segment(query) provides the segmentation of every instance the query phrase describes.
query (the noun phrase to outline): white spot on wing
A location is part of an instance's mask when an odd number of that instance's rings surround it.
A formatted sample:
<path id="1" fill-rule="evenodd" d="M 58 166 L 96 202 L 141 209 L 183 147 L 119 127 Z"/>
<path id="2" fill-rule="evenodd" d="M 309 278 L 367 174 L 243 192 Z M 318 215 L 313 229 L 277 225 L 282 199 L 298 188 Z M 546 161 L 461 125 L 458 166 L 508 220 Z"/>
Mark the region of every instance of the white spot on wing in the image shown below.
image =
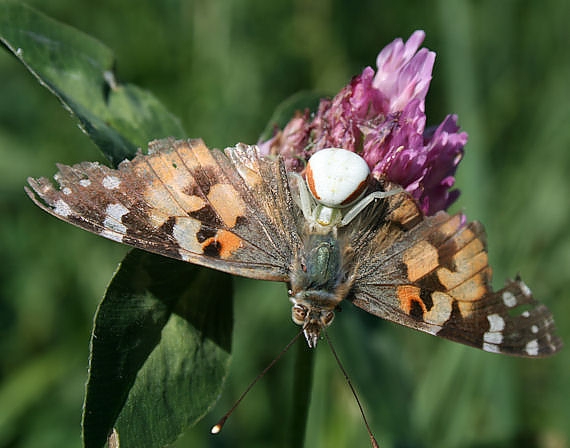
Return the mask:
<path id="1" fill-rule="evenodd" d="M 496 351 L 500 351 L 497 346 L 502 343 L 504 338 L 502 332 L 505 327 L 505 322 L 503 318 L 498 314 L 492 314 L 487 316 L 488 321 L 490 326 L 489 331 L 485 332 L 483 336 L 484 346 L 489 344 L 496 348 Z M 484 347 L 485 351 L 492 351 L 487 349 Z"/>
<path id="2" fill-rule="evenodd" d="M 532 292 L 528 286 L 522 281 L 520 281 L 519 284 L 521 291 L 526 297 L 530 297 L 532 294 Z"/>
<path id="3" fill-rule="evenodd" d="M 514 307 L 517 303 L 516 297 L 509 291 L 504 291 L 502 295 L 502 298 L 505 305 L 510 308 Z"/>
<path id="4" fill-rule="evenodd" d="M 490 326 L 489 332 L 501 332 L 505 327 L 505 322 L 503 318 L 499 315 L 497 314 L 492 314 L 487 316 Z"/>
<path id="5" fill-rule="evenodd" d="M 105 228 L 112 231 L 123 235 L 127 233 L 127 228 L 121 221 L 123 216 L 130 212 L 126 207 L 118 203 L 113 204 L 109 204 L 106 209 L 106 216 L 103 224 Z M 106 231 L 104 231 L 100 234 L 109 238 L 110 237 L 102 234 Z"/>
<path id="6" fill-rule="evenodd" d="M 66 187 L 62 189 L 62 193 L 65 195 L 69 195 L 73 192 L 72 191 L 69 187 Z"/>
<path id="7" fill-rule="evenodd" d="M 529 311 L 525 311 L 521 313 L 521 316 L 527 318 L 530 316 L 530 312 Z"/>
<path id="8" fill-rule="evenodd" d="M 534 325 L 532 325 L 531 328 L 532 333 L 536 334 L 536 332 L 537 334 L 539 330 L 538 326 Z"/>
<path id="9" fill-rule="evenodd" d="M 539 355 L 538 354 L 539 348 L 538 341 L 535 339 L 527 343 L 525 347 L 525 351 L 528 355 L 533 356 Z"/>
<path id="10" fill-rule="evenodd" d="M 178 217 L 172 231 L 172 234 L 181 249 L 179 252 L 182 259 L 188 262 L 188 252 L 200 254 L 204 252 L 201 245 L 198 241 L 196 237 L 201 225 L 198 221 L 192 218 Z"/>
<path id="11" fill-rule="evenodd" d="M 500 347 L 491 343 L 486 343 L 486 341 L 483 345 L 482 349 L 485 351 L 493 353 L 500 353 Z"/>
<path id="12" fill-rule="evenodd" d="M 130 212 L 128 208 L 127 208 L 123 205 L 119 203 L 114 203 L 116 204 L 109 204 L 106 209 L 106 215 L 119 221 L 121 220 L 123 216 Z"/>
<path id="13" fill-rule="evenodd" d="M 452 300 L 450 296 L 446 294 L 437 291 L 432 294 L 433 305 L 432 308 L 429 312 L 424 314 L 425 321 L 431 323 L 439 325 L 443 325 L 450 317 L 452 312 Z"/>
<path id="14" fill-rule="evenodd" d="M 70 216 L 73 212 L 69 205 L 63 200 L 59 199 L 55 202 L 54 213 L 57 215 L 62 217 L 66 217 Z"/>
<path id="15" fill-rule="evenodd" d="M 91 181 L 88 179 L 82 179 L 79 181 L 79 185 L 83 187 L 89 187 L 91 185 Z"/>
<path id="16" fill-rule="evenodd" d="M 102 185 L 107 189 L 116 189 L 120 186 L 121 180 L 115 176 L 105 176 L 107 177 L 103 178 Z"/>
<path id="17" fill-rule="evenodd" d="M 484 342 L 494 344 L 501 344 L 503 341 L 503 334 L 500 332 L 486 332 L 483 337 L 484 341 Z"/>
<path id="18" fill-rule="evenodd" d="M 122 242 L 124 235 L 107 229 L 105 229 L 99 233 L 99 235 L 105 238 L 118 242 Z"/>

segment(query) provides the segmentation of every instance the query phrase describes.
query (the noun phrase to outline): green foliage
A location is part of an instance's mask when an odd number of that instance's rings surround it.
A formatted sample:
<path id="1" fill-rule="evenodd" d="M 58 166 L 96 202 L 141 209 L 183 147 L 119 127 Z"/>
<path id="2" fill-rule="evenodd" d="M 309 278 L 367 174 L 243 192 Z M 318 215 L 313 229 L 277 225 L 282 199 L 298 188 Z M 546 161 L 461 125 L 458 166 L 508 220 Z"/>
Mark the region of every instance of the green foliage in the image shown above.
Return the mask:
<path id="1" fill-rule="evenodd" d="M 101 447 L 114 426 L 122 447 L 163 446 L 174 441 L 181 432 L 201 418 L 221 392 L 221 386 L 226 376 L 231 346 L 232 312 L 232 289 L 231 276 L 139 251 L 133 250 L 125 259 L 110 285 L 96 315 L 91 345 L 92 349 L 84 412 L 84 442 L 86 447 Z"/>
<path id="2" fill-rule="evenodd" d="M 144 148 L 149 141 L 164 136 L 184 137 L 184 133 L 179 123 L 154 96 L 134 86 L 117 84 L 113 70 L 113 55 L 109 49 L 94 39 L 46 17 L 19 3 L 3 2 L 0 6 L 0 27 L 2 31 L 1 41 L 45 87 L 49 89 L 79 121 L 81 127 L 100 148 L 109 160 L 115 165 L 126 158 L 133 157 L 137 147 Z"/>
<path id="3" fill-rule="evenodd" d="M 172 109 L 192 137 L 203 137 L 210 146 L 222 147 L 239 141 L 256 142 L 277 104 L 297 91 L 309 89 L 333 94 L 366 65 L 373 65 L 378 50 L 393 39 L 422 27 L 427 33 L 426 45 L 438 53 L 427 109 L 429 124 L 437 123 L 448 113 L 459 113 L 459 122 L 471 137 L 457 177 L 462 193 L 457 206 L 486 224 L 496 284 L 519 271 L 538 297 L 553 310 L 562 338 L 569 340 L 570 218 L 567 196 L 570 186 L 570 127 L 570 56 L 567 2 L 475 2 L 444 0 L 433 2 L 397 2 L 321 0 L 315 2 L 193 1 L 90 2 L 33 0 L 40 10 L 105 42 L 118 55 L 117 77 L 144 87 Z M 21 191 L 26 177 L 53 174 L 55 160 L 68 164 L 100 157 L 86 137 L 72 128 L 73 121 L 7 53 L 0 57 L 0 217 L 0 354 L 0 447 L 79 446 L 79 420 L 87 360 L 87 342 L 95 308 L 125 248 L 72 228 L 38 212 Z M 346 305 L 329 331 L 367 410 L 381 446 L 496 447 L 568 446 L 570 356 L 567 350 L 549 360 L 532 361 L 493 356 L 384 323 Z M 292 359 L 287 356 L 256 386 L 217 438 L 209 438 L 209 428 L 294 333 L 283 286 L 259 282 L 237 281 L 233 364 L 225 391 L 212 413 L 176 442 L 176 446 L 281 446 L 290 418 Z M 79 104 L 74 113 L 81 124 L 85 117 L 117 131 L 127 152 L 153 138 L 180 132 L 175 119 L 167 133 L 153 127 L 144 111 L 157 112 L 155 101 L 140 109 L 132 97 L 141 91 L 120 81 L 115 91 L 104 74 L 115 67 L 108 49 L 99 53 L 97 76 L 89 80 L 90 91 L 78 91 L 70 74 L 55 75 L 52 88 L 69 101 L 69 90 L 98 100 Z M 365 446 L 369 442 L 353 401 L 324 344 L 317 350 L 306 446 Z M 126 105 L 147 125 L 121 123 L 114 111 Z M 6 3 L 0 3 L 0 35 L 6 38 L 10 29 Z M 100 45 L 84 37 L 95 49 Z"/>

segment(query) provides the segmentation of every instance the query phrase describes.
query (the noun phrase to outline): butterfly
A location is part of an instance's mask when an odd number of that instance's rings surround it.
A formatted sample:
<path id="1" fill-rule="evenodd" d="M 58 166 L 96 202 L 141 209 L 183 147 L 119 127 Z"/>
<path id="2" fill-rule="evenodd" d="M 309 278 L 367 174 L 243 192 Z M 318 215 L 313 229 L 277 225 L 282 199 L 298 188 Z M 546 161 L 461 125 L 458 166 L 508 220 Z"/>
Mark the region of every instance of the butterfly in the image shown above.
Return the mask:
<path id="1" fill-rule="evenodd" d="M 222 150 L 211 150 L 200 140 L 163 139 L 150 142 L 147 153 L 121 163 L 116 170 L 97 163 L 85 162 L 72 166 L 58 165 L 59 172 L 54 176 L 57 186 L 46 178 L 28 179 L 27 193 L 40 208 L 63 220 L 101 236 L 151 252 L 248 278 L 288 282 L 293 321 L 302 326 L 309 347 L 315 347 L 323 329 L 330 325 L 340 304 L 348 301 L 371 314 L 408 327 L 487 351 L 525 357 L 544 357 L 560 350 L 563 342 L 556 336 L 553 318 L 547 307 L 535 300 L 529 287 L 518 277 L 493 292 L 484 227 L 479 222 L 467 222 L 462 213 L 451 215 L 443 211 L 424 217 L 411 196 L 394 183 L 372 179 L 359 156 L 344 150 L 318 151 L 310 160 L 304 177 L 287 171 L 282 157 L 261 156 L 257 147 L 243 144 Z"/>

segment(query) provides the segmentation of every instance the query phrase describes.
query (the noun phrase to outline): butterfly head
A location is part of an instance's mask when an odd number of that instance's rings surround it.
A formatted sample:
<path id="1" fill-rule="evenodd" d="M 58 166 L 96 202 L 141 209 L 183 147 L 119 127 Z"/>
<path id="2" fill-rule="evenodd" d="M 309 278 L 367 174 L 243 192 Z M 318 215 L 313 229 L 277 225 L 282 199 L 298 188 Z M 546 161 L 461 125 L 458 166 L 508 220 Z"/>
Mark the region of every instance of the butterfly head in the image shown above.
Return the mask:
<path id="1" fill-rule="evenodd" d="M 334 318 L 334 311 L 327 309 L 323 309 L 312 307 L 306 303 L 298 302 L 293 305 L 292 310 L 292 318 L 295 323 L 303 327 L 303 332 L 309 347 L 312 348 L 316 347 L 322 328 L 329 326 L 332 322 Z"/>

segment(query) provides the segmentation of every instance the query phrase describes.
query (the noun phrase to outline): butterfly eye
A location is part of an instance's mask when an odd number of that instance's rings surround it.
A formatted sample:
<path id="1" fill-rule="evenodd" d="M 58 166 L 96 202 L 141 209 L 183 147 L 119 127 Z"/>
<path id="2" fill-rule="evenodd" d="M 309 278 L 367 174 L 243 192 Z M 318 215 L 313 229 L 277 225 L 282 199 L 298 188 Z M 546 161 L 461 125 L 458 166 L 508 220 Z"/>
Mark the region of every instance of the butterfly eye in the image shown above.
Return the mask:
<path id="1" fill-rule="evenodd" d="M 304 305 L 295 304 L 292 308 L 292 319 L 295 324 L 299 325 L 303 325 L 306 317 L 307 315 L 307 309 Z"/>
<path id="2" fill-rule="evenodd" d="M 348 206 L 360 198 L 366 189 L 370 173 L 370 170 L 365 160 L 356 153 L 339 148 L 327 148 L 317 152 L 309 159 L 306 170 L 306 179 L 307 185 L 312 195 L 320 204 L 334 208 Z"/>
<path id="3" fill-rule="evenodd" d="M 332 322 L 334 318 L 334 312 L 330 311 L 326 311 L 328 312 L 323 312 L 321 316 L 321 321 L 324 327 L 325 326 L 329 326 Z"/>

